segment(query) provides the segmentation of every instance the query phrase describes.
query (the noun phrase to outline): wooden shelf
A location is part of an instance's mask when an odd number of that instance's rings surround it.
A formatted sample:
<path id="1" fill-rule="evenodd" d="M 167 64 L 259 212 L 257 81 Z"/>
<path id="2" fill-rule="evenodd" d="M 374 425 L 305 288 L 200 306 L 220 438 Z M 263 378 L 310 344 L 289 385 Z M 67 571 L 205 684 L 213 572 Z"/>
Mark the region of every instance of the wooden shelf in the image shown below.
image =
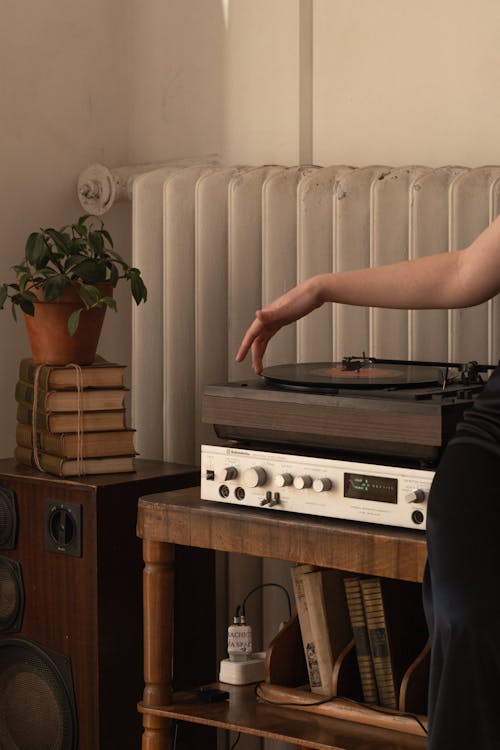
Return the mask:
<path id="1" fill-rule="evenodd" d="M 228 691 L 230 696 L 228 701 L 209 703 L 200 702 L 194 693 L 174 693 L 172 705 L 157 707 L 138 705 L 141 712 L 160 717 L 215 727 L 274 740 L 279 740 L 304 747 L 319 750 L 401 750 L 425 750 L 426 738 L 392 730 L 363 725 L 356 722 L 308 713 L 293 707 L 272 706 L 258 701 L 255 695 L 254 686 L 236 686 L 216 682 L 214 686 Z"/>

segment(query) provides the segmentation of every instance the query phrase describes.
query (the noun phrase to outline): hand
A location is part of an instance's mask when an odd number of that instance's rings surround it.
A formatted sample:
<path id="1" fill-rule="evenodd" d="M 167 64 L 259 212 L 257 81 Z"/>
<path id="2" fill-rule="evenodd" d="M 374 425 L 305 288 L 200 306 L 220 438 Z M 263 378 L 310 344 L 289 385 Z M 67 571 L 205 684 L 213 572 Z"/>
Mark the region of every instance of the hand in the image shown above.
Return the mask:
<path id="1" fill-rule="evenodd" d="M 269 341 L 283 326 L 294 322 L 318 307 L 323 303 L 321 295 L 321 275 L 304 281 L 262 309 L 257 311 L 254 320 L 244 335 L 236 357 L 236 362 L 242 362 L 251 348 L 253 370 L 258 374 L 262 373 L 263 365 L 262 360 Z"/>

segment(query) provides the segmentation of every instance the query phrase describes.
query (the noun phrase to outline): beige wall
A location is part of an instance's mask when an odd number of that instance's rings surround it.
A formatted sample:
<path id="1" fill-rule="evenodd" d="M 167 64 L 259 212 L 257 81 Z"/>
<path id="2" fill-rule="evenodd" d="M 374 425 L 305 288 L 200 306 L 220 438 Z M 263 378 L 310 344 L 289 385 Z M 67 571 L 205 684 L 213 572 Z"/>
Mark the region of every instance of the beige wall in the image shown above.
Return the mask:
<path id="1" fill-rule="evenodd" d="M 318 164 L 346 163 L 429 164 L 461 163 L 470 166 L 499 162 L 497 126 L 500 118 L 500 44 L 500 4 L 494 0 L 422 0 L 416 4 L 405 0 L 230 0 L 226 50 L 226 110 L 225 127 L 227 154 L 231 161 L 297 163 L 300 138 L 309 114 L 312 124 L 312 160 Z M 300 75 L 311 78 L 312 102 L 309 113 L 307 95 L 299 96 Z M 312 69 L 307 54 L 300 53 L 298 39 L 305 46 L 310 32 L 312 37 Z"/>
<path id="2" fill-rule="evenodd" d="M 402 0 L 314 0 L 314 159 L 320 163 L 348 162 L 357 165 L 371 163 L 439 165 L 449 163 L 476 166 L 487 163 L 499 164 L 498 125 L 500 118 L 500 4 L 495 0 L 421 0 L 415 3 Z"/>
<path id="3" fill-rule="evenodd" d="M 3 4 L 0 32 L 0 130 L 3 176 L 0 205 L 0 280 L 7 279 L 9 268 L 19 259 L 27 234 L 39 225 L 61 225 L 79 214 L 74 187 L 80 170 L 96 160 L 112 166 L 219 152 L 227 162 L 294 164 L 300 162 L 365 164 L 371 162 L 393 164 L 500 163 L 497 132 L 500 119 L 500 44 L 500 5 L 494 0 L 422 0 L 418 4 L 397 0 L 115 0 L 78 3 L 59 0 L 9 0 Z M 0 314 L 2 353 L 0 372 L 2 424 L 0 455 L 11 455 L 14 439 L 15 408 L 13 397 L 19 359 L 29 351 L 22 323 L 15 326 L 7 310 Z M 120 315 L 108 314 L 100 353 L 127 363 L 130 357 L 130 304 L 127 292 L 118 292 Z M 105 219 L 125 257 L 129 257 L 130 207 L 123 203 L 114 207 Z"/>
<path id="4" fill-rule="evenodd" d="M 62 0 L 9 0 L 2 4 L 2 22 L 0 26 L 0 132 L 2 175 L 0 206 L 0 282 L 13 280 L 10 267 L 22 257 L 26 236 L 39 226 L 62 226 L 83 213 L 76 198 L 76 179 L 85 166 L 98 161 L 111 166 L 168 158 L 179 155 L 220 151 L 221 135 L 221 111 L 222 10 L 218 0 L 88 0 L 84 3 Z M 0 434 L 0 456 L 12 456 L 15 439 L 15 405 L 13 396 L 19 360 L 30 353 L 23 322 L 13 323 L 8 304 L 0 315 L 1 360 L 0 365 L 0 404 L 2 427 Z M 117 290 L 119 313 L 107 312 L 100 349 L 102 356 L 129 364 L 130 357 L 131 297 L 123 288 Z M 130 206 L 117 204 L 105 219 L 123 256 L 130 258 Z"/>

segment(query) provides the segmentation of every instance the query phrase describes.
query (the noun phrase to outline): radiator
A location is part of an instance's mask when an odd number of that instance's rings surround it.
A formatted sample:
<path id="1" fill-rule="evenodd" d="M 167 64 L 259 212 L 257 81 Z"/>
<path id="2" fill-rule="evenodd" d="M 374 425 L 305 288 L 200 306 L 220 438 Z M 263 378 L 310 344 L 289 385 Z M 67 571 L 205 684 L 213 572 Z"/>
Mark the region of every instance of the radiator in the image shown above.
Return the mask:
<path id="1" fill-rule="evenodd" d="M 80 177 L 79 192 L 83 207 L 93 213 L 104 213 L 120 195 L 131 199 L 133 216 L 132 263 L 141 269 L 150 294 L 146 305 L 134 309 L 132 341 L 132 417 L 137 431 L 136 448 L 143 457 L 191 463 L 198 462 L 200 441 L 214 442 L 214 434 L 200 422 L 200 397 L 203 385 L 252 376 L 248 361 L 237 366 L 233 360 L 242 336 L 258 308 L 311 274 L 378 265 L 464 247 L 499 213 L 500 167 L 366 166 L 224 166 L 210 159 L 111 170 L 96 165 Z M 405 311 L 326 305 L 282 332 L 269 345 L 266 364 L 300 361 L 334 361 L 346 355 L 366 354 L 381 357 L 435 360 L 495 362 L 500 354 L 500 341 L 498 299 L 466 310 Z"/>

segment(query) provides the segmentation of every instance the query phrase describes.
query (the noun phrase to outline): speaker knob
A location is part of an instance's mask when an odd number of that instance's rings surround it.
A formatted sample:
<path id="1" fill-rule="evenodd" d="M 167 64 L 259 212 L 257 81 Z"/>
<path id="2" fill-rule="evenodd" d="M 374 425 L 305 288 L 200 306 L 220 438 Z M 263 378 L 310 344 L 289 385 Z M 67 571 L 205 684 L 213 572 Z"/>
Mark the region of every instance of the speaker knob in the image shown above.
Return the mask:
<path id="1" fill-rule="evenodd" d="M 229 466 L 231 467 L 226 467 L 224 470 L 224 481 L 232 480 L 237 478 L 239 473 L 237 468 L 233 466 Z"/>
<path id="2" fill-rule="evenodd" d="M 62 508 L 58 508 L 50 515 L 49 525 L 50 533 L 54 541 L 60 547 L 66 547 L 72 544 L 75 532 L 75 527 L 73 519 L 66 509 Z"/>
<path id="3" fill-rule="evenodd" d="M 243 481 L 246 486 L 251 488 L 261 486 L 265 484 L 267 480 L 267 473 L 263 467 L 252 467 L 244 471 L 243 477 Z"/>

